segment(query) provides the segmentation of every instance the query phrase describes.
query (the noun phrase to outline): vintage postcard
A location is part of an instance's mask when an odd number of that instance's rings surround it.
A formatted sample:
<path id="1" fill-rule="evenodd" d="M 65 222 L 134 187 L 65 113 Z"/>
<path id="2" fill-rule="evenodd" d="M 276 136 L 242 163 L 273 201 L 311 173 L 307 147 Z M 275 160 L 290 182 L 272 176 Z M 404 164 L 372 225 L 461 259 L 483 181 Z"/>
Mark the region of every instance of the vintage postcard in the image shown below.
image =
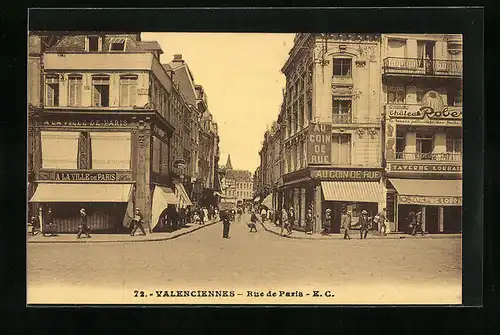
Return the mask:
<path id="1" fill-rule="evenodd" d="M 462 159 L 463 47 L 461 34 L 355 33 L 199 33 L 92 31 L 29 31 L 28 64 L 27 304 L 260 304 L 329 305 L 462 304 Z"/>

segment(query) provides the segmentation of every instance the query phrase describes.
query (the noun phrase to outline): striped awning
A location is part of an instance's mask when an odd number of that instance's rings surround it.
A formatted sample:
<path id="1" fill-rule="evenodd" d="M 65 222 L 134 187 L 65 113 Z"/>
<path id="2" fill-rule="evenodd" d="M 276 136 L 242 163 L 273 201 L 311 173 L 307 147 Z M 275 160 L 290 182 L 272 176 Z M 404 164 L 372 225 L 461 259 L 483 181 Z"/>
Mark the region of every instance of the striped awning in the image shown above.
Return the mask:
<path id="1" fill-rule="evenodd" d="M 52 202 L 120 202 L 125 203 L 129 201 L 132 189 L 132 184 L 76 184 L 66 183 L 62 184 L 48 183 L 39 183 L 34 195 L 29 201 L 41 203 Z"/>
<path id="2" fill-rule="evenodd" d="M 357 181 L 322 181 L 321 185 L 324 197 L 326 201 L 338 201 L 361 202 L 379 202 L 382 196 L 382 190 L 378 181 L 365 181 L 361 182 Z"/>
<path id="3" fill-rule="evenodd" d="M 415 196 L 438 196 L 445 197 L 443 196 L 462 197 L 462 180 L 436 180 L 414 179 L 402 179 L 390 178 L 389 180 L 400 195 Z"/>

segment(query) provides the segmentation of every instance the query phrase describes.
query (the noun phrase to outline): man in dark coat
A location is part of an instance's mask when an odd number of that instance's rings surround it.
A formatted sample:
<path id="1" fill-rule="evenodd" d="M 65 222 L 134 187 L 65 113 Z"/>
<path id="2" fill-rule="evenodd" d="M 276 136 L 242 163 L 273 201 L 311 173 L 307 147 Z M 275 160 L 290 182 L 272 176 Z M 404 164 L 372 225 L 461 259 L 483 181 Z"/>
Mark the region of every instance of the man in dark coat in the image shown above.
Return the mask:
<path id="1" fill-rule="evenodd" d="M 363 239 L 363 238 L 366 239 L 370 224 L 370 220 L 368 216 L 368 212 L 365 210 L 364 209 L 361 213 L 359 220 L 360 228 L 360 238 Z"/>
<path id="2" fill-rule="evenodd" d="M 47 215 L 46 213 L 45 219 L 46 225 L 44 230 L 43 228 L 43 236 L 46 236 L 46 234 L 50 234 L 50 236 L 55 236 L 55 225 L 53 224 L 53 220 L 52 211 L 50 207 L 48 209 Z"/>
<path id="3" fill-rule="evenodd" d="M 229 239 L 230 221 L 229 214 L 226 210 L 220 212 L 220 216 L 222 221 L 223 227 L 223 236 L 221 237 Z"/>
<path id="4" fill-rule="evenodd" d="M 324 219 L 323 224 L 323 229 L 321 233 L 323 235 L 328 235 L 330 232 L 332 220 L 331 213 L 331 209 L 327 208 L 325 211 Z"/>
<path id="5" fill-rule="evenodd" d="M 422 237 L 424 234 L 424 229 L 422 225 L 422 211 L 423 210 L 419 209 L 416 214 L 415 217 L 412 233 L 412 236 L 416 235 L 417 230 L 420 230 Z"/>
<path id="6" fill-rule="evenodd" d="M 309 208 L 307 211 L 306 218 L 305 233 L 309 235 L 311 235 L 313 231 L 314 217 L 312 210 L 312 208 Z"/>
<path id="7" fill-rule="evenodd" d="M 78 227 L 77 239 L 78 238 L 80 238 L 82 234 L 86 234 L 87 237 L 90 238 L 90 230 L 88 226 L 88 217 L 86 212 L 84 208 L 81 208 L 80 213 L 80 224 Z"/>
<path id="8" fill-rule="evenodd" d="M 409 233 L 413 235 L 413 231 L 416 227 L 416 216 L 414 212 L 412 211 L 410 211 L 407 218 L 408 223 Z"/>
<path id="9" fill-rule="evenodd" d="M 344 231 L 343 239 L 351 239 L 349 234 L 349 230 L 351 225 L 351 213 L 346 211 L 346 209 L 344 209 L 342 210 L 341 221 L 341 227 Z"/>

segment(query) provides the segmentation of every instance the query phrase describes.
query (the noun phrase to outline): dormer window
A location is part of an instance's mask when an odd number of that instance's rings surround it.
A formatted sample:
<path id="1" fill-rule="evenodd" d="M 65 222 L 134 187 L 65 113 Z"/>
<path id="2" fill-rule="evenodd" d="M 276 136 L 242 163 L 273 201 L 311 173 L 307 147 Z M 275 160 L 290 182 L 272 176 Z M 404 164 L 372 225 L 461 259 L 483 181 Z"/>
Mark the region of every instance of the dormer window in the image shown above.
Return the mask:
<path id="1" fill-rule="evenodd" d="M 124 51 L 125 49 L 125 42 L 126 42 L 125 38 L 113 38 L 110 43 L 110 51 Z"/>
<path id="2" fill-rule="evenodd" d="M 98 36 L 88 36 L 85 41 L 86 43 L 85 48 L 87 52 L 97 52 L 102 51 L 102 38 Z"/>

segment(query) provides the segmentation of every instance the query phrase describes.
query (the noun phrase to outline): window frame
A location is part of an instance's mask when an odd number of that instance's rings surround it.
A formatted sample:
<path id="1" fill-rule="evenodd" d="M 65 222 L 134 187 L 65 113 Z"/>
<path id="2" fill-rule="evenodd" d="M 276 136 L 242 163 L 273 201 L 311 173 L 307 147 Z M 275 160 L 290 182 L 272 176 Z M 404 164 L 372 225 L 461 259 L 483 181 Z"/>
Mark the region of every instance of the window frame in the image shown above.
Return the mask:
<path id="1" fill-rule="evenodd" d="M 137 101 L 138 83 L 138 75 L 134 74 L 123 74 L 125 75 L 120 75 L 119 80 L 119 105 L 122 106 L 132 106 L 136 105 Z M 127 87 L 128 92 L 127 93 L 127 103 L 125 103 L 122 99 L 123 95 L 122 97 L 124 87 Z M 132 90 L 135 85 L 135 98 L 133 102 L 132 103 L 131 94 L 132 96 L 131 91 Z"/>
<path id="2" fill-rule="evenodd" d="M 82 105 L 83 86 L 83 75 L 79 74 L 71 74 L 69 75 L 68 76 L 68 98 L 67 105 L 70 106 L 77 107 L 81 107 Z M 75 87 L 79 90 L 75 90 L 75 98 L 74 96 L 75 101 L 73 104 L 71 103 L 72 99 L 72 87 Z"/>
<path id="3" fill-rule="evenodd" d="M 48 74 L 45 78 L 45 105 L 49 107 L 56 107 L 60 106 L 60 99 L 61 95 L 60 84 L 61 80 L 60 75 L 52 74 Z M 49 93 L 50 89 L 49 88 L 53 89 L 51 90 L 57 91 L 57 105 L 55 102 L 55 94 L 52 94 L 52 103 L 49 103 Z M 57 87 L 57 89 L 54 88 Z"/>
<path id="4" fill-rule="evenodd" d="M 332 67 L 332 71 L 333 77 L 352 78 L 353 67 L 352 65 L 353 61 L 352 58 L 346 57 L 333 57 Z M 341 74 L 345 71 L 343 71 L 345 65 L 344 64 L 343 66 L 344 62 L 349 64 L 347 74 Z M 338 60 L 340 63 L 340 74 L 336 74 L 336 70 L 338 66 L 336 63 Z"/>
<path id="5" fill-rule="evenodd" d="M 110 95 L 111 91 L 110 84 L 110 75 L 104 74 L 94 74 L 96 75 L 92 75 L 91 82 L 91 95 L 92 107 L 109 107 L 110 105 Z M 107 106 L 103 106 L 102 99 L 102 93 L 95 87 L 98 86 L 107 86 L 108 90 L 108 91 L 107 98 L 108 96 Z M 99 103 L 97 106 L 95 103 L 95 93 L 99 91 Z M 103 79 L 108 79 L 106 80 Z"/>
<path id="6" fill-rule="evenodd" d="M 386 95 L 387 103 L 392 104 L 406 104 L 407 91 L 407 87 L 405 86 L 387 86 L 386 89 Z M 391 101 L 390 96 L 390 94 L 394 94 L 394 101 Z M 402 94 L 402 101 L 398 101 L 398 95 L 399 95 Z"/>
<path id="7" fill-rule="evenodd" d="M 352 134 L 338 133 L 334 133 L 333 132 L 331 142 L 332 140 L 332 147 L 334 143 L 335 144 L 340 148 L 345 143 L 347 143 L 346 147 L 348 148 L 347 156 L 345 160 L 348 162 L 344 162 L 341 158 L 342 150 L 339 150 L 336 159 L 334 159 L 334 156 L 333 151 L 331 155 L 333 165 L 352 165 Z M 343 137 L 347 139 L 347 141 L 342 141 Z"/>
<path id="8" fill-rule="evenodd" d="M 86 35 L 85 47 L 85 51 L 88 52 L 101 52 L 102 50 L 103 43 L 102 38 L 101 36 L 91 35 L 87 36 Z M 90 50 L 90 44 L 91 38 L 96 38 L 97 40 L 97 50 Z"/>

